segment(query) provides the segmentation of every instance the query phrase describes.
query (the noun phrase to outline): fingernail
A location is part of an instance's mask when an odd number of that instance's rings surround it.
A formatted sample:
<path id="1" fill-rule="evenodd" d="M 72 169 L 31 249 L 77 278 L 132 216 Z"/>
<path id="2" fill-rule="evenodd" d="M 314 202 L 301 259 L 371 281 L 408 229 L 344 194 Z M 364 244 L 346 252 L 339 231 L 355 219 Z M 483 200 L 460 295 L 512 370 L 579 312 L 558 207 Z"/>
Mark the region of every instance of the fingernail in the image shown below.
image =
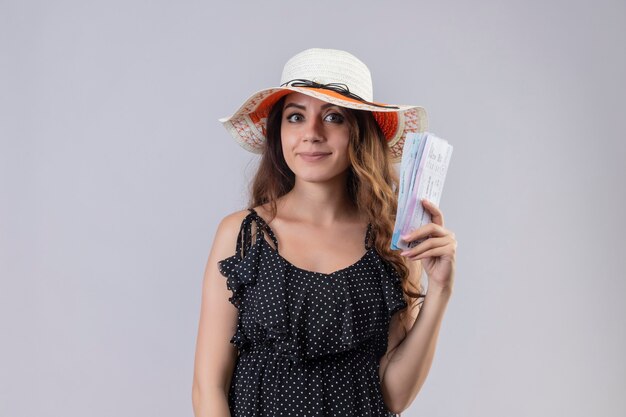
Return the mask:
<path id="1" fill-rule="evenodd" d="M 401 252 L 400 255 L 404 256 L 408 254 L 410 252 L 403 251 L 405 252 Z"/>

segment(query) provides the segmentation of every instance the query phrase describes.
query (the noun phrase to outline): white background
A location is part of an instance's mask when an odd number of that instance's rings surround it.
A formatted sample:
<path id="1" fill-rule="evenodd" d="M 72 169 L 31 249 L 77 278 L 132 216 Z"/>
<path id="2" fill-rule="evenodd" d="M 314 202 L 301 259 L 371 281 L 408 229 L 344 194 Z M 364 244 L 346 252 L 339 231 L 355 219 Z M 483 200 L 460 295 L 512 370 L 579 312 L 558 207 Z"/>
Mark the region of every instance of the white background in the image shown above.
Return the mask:
<path id="1" fill-rule="evenodd" d="M 309 47 L 342 48 L 362 59 L 372 71 L 376 101 L 422 105 L 428 110 L 430 131 L 455 145 L 441 205 L 448 226 L 459 241 L 456 286 L 441 329 L 437 353 L 426 384 L 405 416 L 479 417 L 494 416 L 626 416 L 625 259 L 624 127 L 626 4 L 622 1 L 329 2 L 231 1 L 0 1 L 0 415 L 9 417 L 54 416 L 192 416 L 191 389 L 203 270 L 217 224 L 226 215 L 245 206 L 247 185 L 259 158 L 239 147 L 216 120 L 233 112 L 254 91 L 277 85 L 286 59 Z"/>

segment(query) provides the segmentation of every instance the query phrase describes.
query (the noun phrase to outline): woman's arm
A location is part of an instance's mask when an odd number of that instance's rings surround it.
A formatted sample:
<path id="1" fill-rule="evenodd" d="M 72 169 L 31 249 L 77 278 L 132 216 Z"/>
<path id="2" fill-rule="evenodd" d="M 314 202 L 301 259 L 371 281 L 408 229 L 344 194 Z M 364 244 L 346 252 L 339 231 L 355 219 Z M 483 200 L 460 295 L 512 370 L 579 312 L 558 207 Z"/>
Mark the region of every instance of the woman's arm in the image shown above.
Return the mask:
<path id="1" fill-rule="evenodd" d="M 426 380 L 434 357 L 439 331 L 448 301 L 452 293 L 452 288 L 438 288 L 429 288 L 417 318 L 404 339 L 392 353 L 384 369 L 381 385 L 384 400 L 389 410 L 395 413 L 401 413 L 412 403 Z M 390 326 L 390 333 L 398 334 L 397 328 L 403 325 L 398 319 L 399 315 L 395 313 L 394 318 L 395 326 Z"/>
<path id="2" fill-rule="evenodd" d="M 219 271 L 217 262 L 236 253 L 236 242 L 239 228 L 247 212 L 241 211 L 226 216 L 218 226 L 206 266 L 203 281 L 201 307 L 196 347 L 192 392 L 192 402 L 195 417 L 230 417 L 227 399 L 232 375 L 237 355 L 237 349 L 229 342 L 236 329 L 238 316 L 237 308 L 228 301 L 231 291 L 226 288 L 226 278 Z"/>
<path id="3" fill-rule="evenodd" d="M 410 279 L 416 281 L 421 279 L 422 269 L 418 267 L 418 260 L 428 277 L 428 289 L 422 306 L 416 319 L 404 339 L 398 345 L 385 367 L 381 384 L 384 400 L 391 412 L 400 413 L 410 405 L 420 390 L 429 372 L 434 356 L 440 328 L 447 305 L 452 293 L 455 272 L 457 244 L 454 233 L 444 228 L 443 213 L 433 204 L 425 200 L 421 203 L 431 214 L 432 222 L 418 228 L 402 239 L 409 242 L 427 238 L 414 247 L 401 253 L 409 259 Z M 398 331 L 392 328 L 398 326 L 399 319 L 390 323 L 390 338 L 397 338 Z"/>

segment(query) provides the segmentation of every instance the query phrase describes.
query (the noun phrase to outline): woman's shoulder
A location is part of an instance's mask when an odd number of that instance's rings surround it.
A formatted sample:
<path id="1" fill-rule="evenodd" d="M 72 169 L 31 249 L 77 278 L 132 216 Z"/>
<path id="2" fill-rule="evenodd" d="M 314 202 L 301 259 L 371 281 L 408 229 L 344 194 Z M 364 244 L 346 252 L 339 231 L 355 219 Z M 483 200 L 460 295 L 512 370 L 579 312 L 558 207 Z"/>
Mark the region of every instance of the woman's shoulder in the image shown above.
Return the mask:
<path id="1" fill-rule="evenodd" d="M 222 230 L 227 232 L 231 235 L 235 234 L 236 235 L 240 228 L 245 218 L 252 213 L 247 209 L 239 210 L 228 213 L 221 219 L 218 226 L 218 230 Z"/>
<path id="2" fill-rule="evenodd" d="M 265 204 L 263 205 L 255 206 L 250 209 L 248 208 L 241 210 L 235 211 L 227 214 L 223 217 L 221 221 L 228 224 L 232 223 L 237 224 L 237 223 L 242 224 L 241 223 L 247 216 L 251 215 L 255 215 L 263 219 L 267 219 L 271 217 L 271 213 L 269 205 Z"/>
<path id="3" fill-rule="evenodd" d="M 216 253 L 217 259 L 223 259 L 230 256 L 236 252 L 237 243 L 240 237 L 240 233 L 244 220 L 251 211 L 245 210 L 239 210 L 234 212 L 228 213 L 222 217 L 217 226 L 214 237 L 213 250 Z"/>
<path id="4" fill-rule="evenodd" d="M 244 220 L 249 216 L 254 216 L 253 212 L 248 208 L 231 212 L 223 216 L 218 225 L 217 229 L 217 233 L 220 238 L 229 242 L 235 242 L 244 224 Z M 267 209 L 262 206 L 252 208 L 261 218 L 266 218 L 267 214 Z M 256 231 L 256 222 L 252 221 L 250 224 L 252 235 L 254 235 Z"/>

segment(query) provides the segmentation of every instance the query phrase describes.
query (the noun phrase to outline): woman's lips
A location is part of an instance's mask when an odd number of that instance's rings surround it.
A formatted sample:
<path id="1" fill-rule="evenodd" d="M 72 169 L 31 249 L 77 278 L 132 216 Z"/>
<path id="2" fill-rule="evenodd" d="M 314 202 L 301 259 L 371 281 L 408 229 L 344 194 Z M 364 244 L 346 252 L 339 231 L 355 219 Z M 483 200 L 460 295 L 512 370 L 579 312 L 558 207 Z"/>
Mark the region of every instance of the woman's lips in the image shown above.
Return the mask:
<path id="1" fill-rule="evenodd" d="M 300 153 L 302 154 L 299 154 L 302 159 L 309 162 L 313 162 L 318 161 L 330 155 L 330 153 L 324 154 L 320 154 L 314 155 L 306 154 Z"/>

